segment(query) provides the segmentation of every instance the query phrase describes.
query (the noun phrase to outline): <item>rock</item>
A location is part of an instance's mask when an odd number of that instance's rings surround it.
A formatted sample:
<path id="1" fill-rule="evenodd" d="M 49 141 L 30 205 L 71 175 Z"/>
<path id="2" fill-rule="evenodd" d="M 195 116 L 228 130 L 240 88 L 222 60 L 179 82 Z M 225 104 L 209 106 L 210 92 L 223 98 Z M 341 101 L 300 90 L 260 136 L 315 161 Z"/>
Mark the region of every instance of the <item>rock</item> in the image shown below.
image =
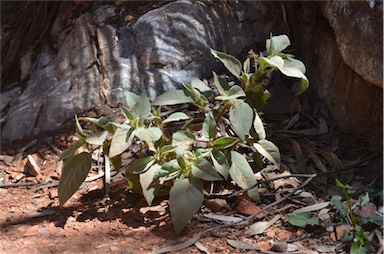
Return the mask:
<path id="1" fill-rule="evenodd" d="M 362 78 L 371 83 L 383 88 L 383 48 L 382 50 L 383 40 L 382 30 L 383 24 L 383 9 L 382 2 L 356 1 L 325 1 L 319 3 L 322 13 L 332 27 L 334 31 L 338 48 L 345 63 L 358 73 Z"/>
<path id="2" fill-rule="evenodd" d="M 182 82 L 188 82 L 195 77 L 204 78 L 211 75 L 213 69 L 223 69 L 222 65 L 211 56 L 208 50 L 212 47 L 236 55 L 241 55 L 243 59 L 251 46 L 263 45 L 270 32 L 281 33 L 280 21 L 267 18 L 282 12 L 278 4 L 268 4 L 268 9 L 265 4 L 258 2 L 240 2 L 236 8 L 223 7 L 218 2 L 186 1 L 175 1 L 148 12 L 137 19 L 136 23 L 127 27 L 124 22 L 120 23 L 115 16 L 115 5 L 111 3 L 102 4 L 77 17 L 71 17 L 73 22 L 66 23 L 68 8 L 60 7 L 51 32 L 52 39 L 56 41 L 57 49 L 53 48 L 51 40 L 42 46 L 41 52 L 36 53 L 36 59 L 25 81 L 25 89 L 9 94 L 2 108 L 7 109 L 3 118 L 2 138 L 10 141 L 60 128 L 64 121 L 97 105 L 116 106 L 125 100 L 119 89 L 126 89 L 138 93 L 145 92 L 152 98 L 165 91 L 179 87 Z M 256 16 L 254 10 L 262 10 Z M 127 13 L 123 13 L 122 19 Z"/>
<path id="3" fill-rule="evenodd" d="M 204 201 L 205 206 L 211 210 L 211 211 L 216 212 L 222 211 L 226 211 L 230 210 L 230 207 L 228 205 L 226 200 L 224 199 L 208 199 Z"/>
<path id="4" fill-rule="evenodd" d="M 28 155 L 27 158 L 27 162 L 25 166 L 27 169 L 26 171 L 28 175 L 32 176 L 36 176 L 40 174 L 41 171 L 39 166 L 37 164 L 35 160 L 32 155 Z"/>
<path id="5" fill-rule="evenodd" d="M 49 197 L 50 199 L 54 199 L 58 197 L 58 189 L 56 188 L 52 189 L 50 189 L 49 192 Z"/>

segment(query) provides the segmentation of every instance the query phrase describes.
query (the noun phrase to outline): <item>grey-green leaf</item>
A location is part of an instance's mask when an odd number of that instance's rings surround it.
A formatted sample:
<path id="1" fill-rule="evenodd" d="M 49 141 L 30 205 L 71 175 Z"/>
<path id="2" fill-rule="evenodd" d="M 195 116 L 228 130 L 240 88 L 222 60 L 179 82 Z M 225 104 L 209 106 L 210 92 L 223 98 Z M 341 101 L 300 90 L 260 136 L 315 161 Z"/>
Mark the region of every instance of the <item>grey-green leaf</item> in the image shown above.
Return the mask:
<path id="1" fill-rule="evenodd" d="M 208 86 L 201 80 L 197 78 L 193 78 L 191 81 L 191 85 L 192 87 L 197 89 L 201 92 L 208 92 L 213 90 Z"/>
<path id="2" fill-rule="evenodd" d="M 132 110 L 140 98 L 140 96 L 132 92 L 128 91 L 124 91 L 124 93 L 128 107 Z"/>
<path id="3" fill-rule="evenodd" d="M 193 216 L 200 208 L 203 202 L 204 197 L 203 194 L 203 185 L 202 181 L 196 178 L 191 177 L 188 179 L 186 178 L 177 180 L 174 184 L 170 191 L 169 197 L 170 207 L 171 216 L 174 228 L 176 233 L 180 233 L 188 223 Z"/>
<path id="4" fill-rule="evenodd" d="M 172 134 L 172 143 L 171 145 L 175 147 L 178 153 L 189 148 L 194 142 L 196 138 L 193 133 L 186 131 L 178 131 Z"/>
<path id="5" fill-rule="evenodd" d="M 222 94 L 224 95 L 220 95 L 214 98 L 217 100 L 233 100 L 239 98 L 247 96 L 241 87 L 237 85 L 232 85 L 234 86 L 230 87 L 229 91 L 226 91 Z"/>
<path id="6" fill-rule="evenodd" d="M 140 139 L 142 141 L 146 142 L 147 145 L 150 150 L 155 152 L 156 151 L 154 147 L 154 142 L 158 141 L 161 137 L 162 136 L 162 132 L 160 128 L 155 127 L 151 127 L 147 128 L 142 127 L 142 128 L 137 129 L 135 133 L 136 137 Z"/>
<path id="7" fill-rule="evenodd" d="M 111 145 L 109 151 L 109 157 L 111 158 L 122 153 L 127 149 L 129 148 L 132 142 L 134 135 L 134 131 L 132 131 L 130 126 L 126 125 L 126 128 L 117 128 L 117 129 L 112 138 Z"/>
<path id="8" fill-rule="evenodd" d="M 250 64 L 250 58 L 248 58 L 244 61 L 243 65 L 243 69 L 244 73 L 248 74 L 250 71 L 251 62 Z"/>
<path id="9" fill-rule="evenodd" d="M 229 71 L 237 78 L 239 78 L 241 73 L 242 67 L 242 65 L 240 61 L 236 58 L 228 54 L 212 49 L 211 48 L 211 52 L 214 57 L 220 60 Z"/>
<path id="10" fill-rule="evenodd" d="M 58 187 L 58 195 L 61 207 L 66 201 L 75 193 L 86 178 L 88 174 L 91 167 L 91 154 L 87 152 L 83 152 L 69 159 L 66 162 L 62 170 L 62 175 Z"/>
<path id="11" fill-rule="evenodd" d="M 203 180 L 210 181 L 217 181 L 224 180 L 220 176 L 215 170 L 214 168 L 208 160 L 204 158 L 199 158 L 192 167 L 192 173 L 194 176 Z"/>
<path id="12" fill-rule="evenodd" d="M 236 183 L 238 185 L 243 189 L 246 189 L 252 187 L 257 184 L 256 178 L 253 172 L 253 171 L 245 157 L 239 153 L 235 151 L 231 151 L 231 160 L 232 164 L 230 168 L 229 173 L 231 177 Z M 252 192 L 248 192 L 248 194 L 252 200 L 256 201 L 260 199 L 259 194 L 256 190 L 258 190 L 255 188 Z"/>
<path id="13" fill-rule="evenodd" d="M 239 139 L 235 137 L 223 137 L 216 139 L 213 143 L 214 148 L 219 150 L 224 149 L 231 147 L 237 143 L 238 141 L 239 143 Z"/>
<path id="14" fill-rule="evenodd" d="M 234 131 L 238 136 L 241 140 L 245 140 L 245 136 L 248 135 L 253 123 L 253 111 L 251 107 L 250 107 L 248 103 L 238 100 L 234 102 L 234 103 L 230 109 L 229 114 L 229 118 Z"/>
<path id="15" fill-rule="evenodd" d="M 187 103 L 191 103 L 194 101 L 193 99 L 186 91 L 182 90 L 175 90 L 167 92 L 166 92 L 157 97 L 152 101 L 152 105 L 157 106 L 169 105 L 173 105 Z"/>
<path id="16" fill-rule="evenodd" d="M 214 149 L 211 154 L 211 158 L 214 166 L 216 169 L 224 178 L 226 180 L 228 179 L 230 167 L 227 159 L 224 153 L 218 150 Z"/>
<path id="17" fill-rule="evenodd" d="M 185 113 L 181 112 L 176 112 L 170 115 L 164 120 L 161 122 L 164 123 L 174 122 L 177 121 L 188 120 L 189 118 Z"/>
<path id="18" fill-rule="evenodd" d="M 153 164 L 148 170 L 143 173 L 139 175 L 140 183 L 140 184 L 142 188 L 143 194 L 149 206 L 151 206 L 153 200 L 156 195 L 159 191 L 161 187 L 161 185 L 157 182 L 155 178 L 158 174 L 158 169 L 159 171 L 160 167 L 158 164 Z"/>
<path id="19" fill-rule="evenodd" d="M 146 94 L 142 94 L 137 101 L 137 102 L 133 108 L 132 111 L 136 114 L 139 119 L 145 119 L 149 116 L 151 115 L 151 104 L 149 99 L 147 95 Z"/>
<path id="20" fill-rule="evenodd" d="M 207 139 L 210 139 L 215 138 L 217 131 L 216 126 L 216 122 L 212 112 L 210 112 L 205 114 L 205 118 L 202 127 L 202 132 L 203 136 Z"/>
<path id="21" fill-rule="evenodd" d="M 255 118 L 253 124 L 255 130 L 258 136 L 258 139 L 261 140 L 265 139 L 266 138 L 266 134 L 265 130 L 264 125 L 258 113 L 255 110 Z"/>
<path id="22" fill-rule="evenodd" d="M 222 78 L 219 76 L 214 72 L 213 72 L 214 82 L 218 91 L 220 95 L 225 95 L 225 91 L 230 89 L 230 87 L 226 79 Z"/>
<path id="23" fill-rule="evenodd" d="M 266 42 L 266 48 L 269 55 L 273 55 L 277 54 L 281 52 L 285 49 L 291 44 L 289 39 L 287 35 L 283 34 L 283 35 L 274 36 L 270 39 L 267 39 Z"/>
<path id="24" fill-rule="evenodd" d="M 253 144 L 256 149 L 260 154 L 266 158 L 271 162 L 278 167 L 280 167 L 281 159 L 279 150 L 277 146 L 271 142 L 267 140 L 259 140 L 258 143 L 255 143 Z"/>
<path id="25" fill-rule="evenodd" d="M 103 131 L 100 135 L 94 134 L 96 133 L 90 133 L 92 134 L 88 135 L 85 141 L 90 144 L 95 145 L 102 145 L 106 138 L 108 133 L 107 131 Z"/>
<path id="26" fill-rule="evenodd" d="M 135 160 L 128 165 L 126 169 L 126 172 L 130 174 L 138 174 L 143 173 L 148 170 L 151 165 L 155 162 L 154 158 L 152 156 L 149 156 L 141 158 Z"/>
<path id="27" fill-rule="evenodd" d="M 81 138 L 85 139 L 86 137 L 77 117 L 77 115 L 75 115 L 76 129 L 76 134 Z"/>

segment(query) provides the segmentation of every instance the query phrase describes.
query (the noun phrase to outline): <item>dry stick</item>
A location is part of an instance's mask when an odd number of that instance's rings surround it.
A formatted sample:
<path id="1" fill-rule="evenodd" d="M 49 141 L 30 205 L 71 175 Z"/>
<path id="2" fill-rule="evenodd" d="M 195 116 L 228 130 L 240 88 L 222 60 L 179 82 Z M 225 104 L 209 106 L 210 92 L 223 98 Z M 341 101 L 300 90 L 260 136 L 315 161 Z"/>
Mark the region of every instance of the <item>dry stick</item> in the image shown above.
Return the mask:
<path id="1" fill-rule="evenodd" d="M 246 216 L 243 220 L 230 223 L 209 228 L 198 233 L 193 236 L 193 238 L 189 239 L 186 241 L 177 245 L 176 245 L 151 252 L 153 254 L 157 254 L 180 250 L 188 247 L 192 245 L 198 241 L 201 237 L 202 236 L 212 231 L 223 228 L 238 225 L 251 220 L 258 215 L 264 212 L 271 207 L 283 202 L 284 201 L 294 194 L 300 189 L 307 185 L 311 180 L 317 176 L 317 174 L 311 174 L 313 175 L 308 175 L 308 179 L 305 181 L 299 186 L 293 189 L 293 191 L 282 198 L 281 199 L 267 205 L 260 210 L 247 217 Z"/>

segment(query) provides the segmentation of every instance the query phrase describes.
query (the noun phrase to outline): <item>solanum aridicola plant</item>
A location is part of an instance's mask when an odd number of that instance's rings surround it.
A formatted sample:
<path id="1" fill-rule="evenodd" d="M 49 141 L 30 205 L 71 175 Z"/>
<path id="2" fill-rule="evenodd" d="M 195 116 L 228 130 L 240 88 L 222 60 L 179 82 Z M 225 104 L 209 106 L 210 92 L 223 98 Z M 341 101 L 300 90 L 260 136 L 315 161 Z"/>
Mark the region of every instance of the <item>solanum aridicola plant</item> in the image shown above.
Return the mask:
<path id="1" fill-rule="evenodd" d="M 269 82 L 269 76 L 273 71 L 278 70 L 286 76 L 299 79 L 298 86 L 294 89 L 297 96 L 300 95 L 309 87 L 309 81 L 305 75 L 306 69 L 304 64 L 300 61 L 294 58 L 294 55 L 281 52 L 291 45 L 289 38 L 285 35 L 273 36 L 271 34 L 271 38 L 266 40 L 266 57 L 262 53 L 256 54 L 251 50 L 248 57 L 243 64 L 237 59 L 234 57 L 225 53 L 212 49 L 211 51 L 214 56 L 221 61 L 224 65 L 235 77 L 239 79 L 242 88 L 247 95 L 247 98 L 250 104 L 258 110 L 260 111 L 270 96 L 270 94 L 266 87 Z"/>
<path id="2" fill-rule="evenodd" d="M 122 123 L 110 122 L 104 117 L 98 118 L 76 118 L 77 133 L 78 139 L 63 154 L 61 158 L 64 162 L 63 171 L 59 186 L 59 197 L 61 206 L 72 196 L 86 178 L 92 165 L 92 152 L 98 149 L 102 150 L 106 163 L 110 163 L 118 170 L 124 170 L 129 184 L 136 191 L 142 193 L 150 206 L 157 195 L 169 194 L 169 207 L 175 231 L 180 232 L 202 205 L 204 198 L 204 183 L 213 182 L 231 181 L 242 189 L 249 189 L 248 194 L 253 201 L 259 200 L 255 171 L 260 169 L 252 168 L 247 159 L 240 151 L 247 151 L 255 161 L 273 164 L 278 168 L 280 164 L 280 150 L 271 142 L 267 140 L 263 123 L 254 105 L 249 103 L 248 93 L 255 91 L 248 87 L 252 82 L 231 85 L 224 79 L 214 73 L 214 81 L 211 86 L 199 79 L 193 79 L 190 84 L 183 83 L 184 89 L 169 91 L 157 97 L 151 102 L 146 94 L 138 95 L 128 91 L 124 91 L 128 107 L 122 107 L 122 113 L 126 119 Z M 120 156 L 131 147 L 139 147 L 138 158 L 125 166 Z M 237 72 L 239 78 L 247 74 L 250 81 L 255 74 L 248 74 L 249 69 L 246 62 L 243 71 Z M 89 130 L 83 130 L 78 120 L 89 122 Z M 228 67 L 228 60 L 234 60 L 227 55 L 220 60 Z M 223 53 L 212 50 L 214 56 L 221 57 Z M 265 65 L 270 61 L 259 58 L 259 62 L 265 61 Z"/>

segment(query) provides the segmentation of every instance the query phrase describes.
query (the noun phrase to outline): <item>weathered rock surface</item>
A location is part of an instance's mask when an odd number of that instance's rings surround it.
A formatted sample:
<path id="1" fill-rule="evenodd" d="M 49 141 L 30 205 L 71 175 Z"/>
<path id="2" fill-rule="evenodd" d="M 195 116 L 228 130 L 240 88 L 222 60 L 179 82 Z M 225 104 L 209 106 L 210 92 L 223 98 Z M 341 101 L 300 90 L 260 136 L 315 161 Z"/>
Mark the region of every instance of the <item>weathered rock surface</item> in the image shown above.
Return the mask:
<path id="1" fill-rule="evenodd" d="M 328 1 L 326 2 L 307 2 L 286 4 L 288 17 L 290 17 L 290 30 L 298 57 L 306 64 L 309 78 L 311 82 L 311 90 L 317 94 L 320 100 L 313 103 L 323 101 L 326 105 L 340 129 L 345 132 L 370 139 L 371 144 L 375 146 L 382 144 L 383 115 L 382 64 L 382 47 L 383 43 L 382 30 L 382 4 L 378 2 L 371 7 L 369 1 Z M 320 8 L 323 12 L 315 12 Z"/>
<path id="2" fill-rule="evenodd" d="M 21 80 L 1 92 L 1 136 L 3 140 L 16 140 L 50 130 L 58 129 L 64 121 L 97 105 L 116 106 L 124 100 L 120 89 L 127 89 L 139 93 L 144 91 L 152 97 L 179 86 L 183 82 L 188 82 L 194 77 L 206 78 L 215 70 L 223 67 L 209 53 L 210 47 L 244 58 L 249 49 L 264 50 L 264 42 L 271 32 L 275 34 L 286 33 L 291 39 L 297 57 L 306 64 L 311 88 L 330 109 L 334 118 L 342 129 L 352 133 L 374 131 L 373 139 L 382 140 L 376 136 L 382 134 L 382 88 L 382 19 L 382 3 L 378 1 L 354 1 L 302 2 L 271 2 L 240 1 L 235 7 L 221 6 L 220 2 L 180 1 L 170 3 L 137 16 L 131 13 L 129 2 L 92 3 L 86 9 L 68 17 L 68 3 L 63 2 L 58 10 L 57 17 L 49 32 L 50 38 L 41 42 L 41 47 L 25 54 L 21 61 Z"/>
<path id="3" fill-rule="evenodd" d="M 59 13 L 50 35 L 57 39 L 57 50 L 47 43 L 38 55 L 24 90 L 17 89 L 2 94 L 2 138 L 6 140 L 15 140 L 44 131 L 57 129 L 65 120 L 96 105 L 104 104 L 115 106 L 124 99 L 119 89 L 128 89 L 137 93 L 145 92 L 153 98 L 163 92 L 179 86 L 183 82 L 189 82 L 194 77 L 208 77 L 212 70 L 222 67 L 209 53 L 210 47 L 236 55 L 244 54 L 254 45 L 262 45 L 271 31 L 276 34 L 284 32 L 278 25 L 281 21 L 268 18 L 269 16 L 282 14 L 278 4 L 263 4 L 259 2 L 240 2 L 236 10 L 214 3 L 194 1 L 177 1 L 151 11 L 141 16 L 134 24 L 121 22 L 129 13 L 122 11 L 118 18 L 115 3 L 98 6 L 74 19 L 73 24 L 66 24 L 63 17 L 64 13 Z"/>
<path id="4" fill-rule="evenodd" d="M 383 35 L 382 31 L 383 23 L 383 9 L 382 2 L 370 1 L 324 1 L 319 4 L 322 12 L 334 31 L 339 51 L 345 63 L 358 73 L 361 77 L 367 81 L 380 87 L 383 87 Z"/>

